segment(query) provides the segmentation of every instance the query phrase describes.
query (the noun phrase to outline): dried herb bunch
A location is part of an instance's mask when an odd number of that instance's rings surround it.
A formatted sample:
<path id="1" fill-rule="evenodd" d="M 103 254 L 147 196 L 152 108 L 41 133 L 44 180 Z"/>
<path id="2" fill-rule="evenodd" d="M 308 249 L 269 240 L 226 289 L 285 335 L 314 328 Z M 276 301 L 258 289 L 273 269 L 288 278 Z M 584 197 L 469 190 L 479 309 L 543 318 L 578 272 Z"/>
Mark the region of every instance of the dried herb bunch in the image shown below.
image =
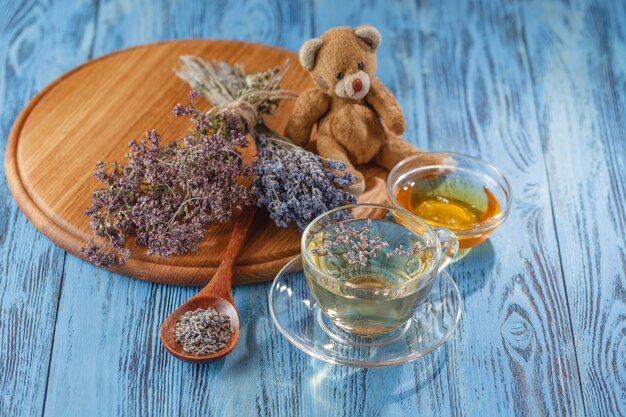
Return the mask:
<path id="1" fill-rule="evenodd" d="M 104 239 L 98 242 L 93 237 L 80 252 L 89 260 L 98 266 L 109 266 L 115 263 L 123 263 L 131 254 L 125 242 L 133 234 L 137 244 L 147 247 L 150 255 L 170 256 L 196 250 L 198 244 L 204 239 L 206 226 L 211 221 L 225 222 L 229 219 L 234 207 L 239 207 L 251 201 L 251 192 L 237 181 L 238 177 L 251 175 L 254 171 L 254 165 L 244 161 L 238 149 L 247 145 L 246 130 L 237 117 L 226 115 L 210 118 L 192 105 L 196 94 L 191 94 L 191 104 L 187 106 L 178 105 L 173 109 L 176 116 L 190 116 L 194 126 L 183 139 L 162 145 L 160 135 L 154 130 L 149 131 L 144 139 L 130 142 L 125 164 L 98 162 L 95 177 L 108 186 L 92 192 L 92 205 L 85 211 L 91 218 L 91 227 L 95 235 Z"/>
<path id="2" fill-rule="evenodd" d="M 280 70 L 246 75 L 240 65 L 231 66 L 225 63 L 216 61 L 207 61 L 191 56 L 181 56 L 182 68 L 177 74 L 205 98 L 215 104 L 239 108 L 238 114 L 248 114 L 247 121 L 256 140 L 260 159 L 255 176 L 253 190 L 258 199 L 256 204 L 266 208 L 272 218 L 279 227 L 286 227 L 294 221 L 302 231 L 316 216 L 344 204 L 357 202 L 355 196 L 342 189 L 356 179 L 353 175 L 345 172 L 345 164 L 336 160 L 323 158 L 296 145 L 287 138 L 268 128 L 258 116 L 271 112 L 278 106 L 278 98 L 296 98 L 287 92 L 279 90 L 279 83 L 287 69 L 286 65 Z M 253 118 L 244 110 L 251 105 L 260 110 Z M 274 95 L 269 95 L 267 91 L 272 91 Z"/>
<path id="3" fill-rule="evenodd" d="M 341 189 L 356 179 L 352 174 L 344 172 L 345 166 L 342 162 L 330 159 L 324 159 L 294 144 L 287 139 L 262 126 L 257 126 L 258 136 L 257 140 L 260 162 L 257 167 L 253 190 L 258 199 L 258 205 L 266 207 L 271 217 L 279 227 L 286 227 L 294 221 L 302 231 L 315 217 L 329 210 L 348 203 L 356 203 L 355 196 Z"/>
<path id="4" fill-rule="evenodd" d="M 281 89 L 280 84 L 288 67 L 286 63 L 282 68 L 273 68 L 266 71 L 246 75 L 242 65 L 238 64 L 232 66 L 225 62 L 214 60 L 205 60 L 192 56 L 181 56 L 181 69 L 175 73 L 192 88 L 215 106 L 206 114 L 210 117 L 225 113 L 234 114 L 243 120 L 249 131 L 254 134 L 254 128 L 262 115 L 271 113 L 277 108 L 281 99 L 295 99 L 298 95 L 292 91 Z"/>
<path id="5" fill-rule="evenodd" d="M 234 209 L 258 200 L 258 205 L 266 207 L 278 226 L 284 226 L 295 221 L 303 229 L 315 216 L 346 202 L 354 202 L 354 196 L 340 189 L 355 179 L 349 174 L 340 172 L 345 168 L 339 161 L 325 160 L 297 146 L 264 125 L 260 117 L 275 110 L 282 99 L 296 98 L 296 94 L 279 87 L 287 66 L 247 75 L 240 65 L 232 66 L 223 62 L 183 56 L 181 69 L 176 73 L 193 88 L 188 105 L 177 104 L 172 111 L 176 117 L 189 117 L 193 125 L 186 136 L 164 144 L 158 132 L 151 130 L 140 141 L 130 141 L 124 164 L 98 162 L 94 176 L 107 186 L 92 192 L 92 205 L 85 211 L 90 217 L 94 235 L 80 253 L 95 265 L 106 267 L 123 262 L 132 255 L 126 244 L 128 239 L 134 236 L 136 243 L 147 247 L 149 255 L 169 256 L 194 251 L 204 238 L 207 223 L 228 221 Z M 253 163 L 245 162 L 239 150 L 246 145 L 248 132 L 258 141 L 259 160 Z M 206 113 L 195 108 L 194 101 L 200 94 L 215 106 Z M 250 191 L 240 183 L 237 178 L 255 175 L 254 185 Z"/>

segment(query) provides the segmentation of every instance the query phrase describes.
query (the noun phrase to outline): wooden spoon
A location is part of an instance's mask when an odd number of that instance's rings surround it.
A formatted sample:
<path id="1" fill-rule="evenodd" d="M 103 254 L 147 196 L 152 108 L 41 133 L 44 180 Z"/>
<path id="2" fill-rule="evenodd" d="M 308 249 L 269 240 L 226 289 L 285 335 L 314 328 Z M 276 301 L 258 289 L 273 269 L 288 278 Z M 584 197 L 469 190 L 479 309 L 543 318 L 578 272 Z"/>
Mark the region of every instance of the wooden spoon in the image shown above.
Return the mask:
<path id="1" fill-rule="evenodd" d="M 240 324 L 231 291 L 232 279 L 236 259 L 240 252 L 246 239 L 247 233 L 256 212 L 256 205 L 251 205 L 244 208 L 237 219 L 228 245 L 218 269 L 210 281 L 204 288 L 174 311 L 164 322 L 161 327 L 160 336 L 162 343 L 171 354 L 180 359 L 191 362 L 208 362 L 216 360 L 225 356 L 234 348 L 238 341 L 240 332 Z M 214 353 L 205 355 L 198 355 L 184 351 L 182 347 L 174 338 L 176 325 L 180 317 L 185 313 L 199 308 L 206 309 L 211 306 L 219 313 L 225 313 L 230 317 L 230 321 L 233 332 L 230 340 L 224 348 Z"/>

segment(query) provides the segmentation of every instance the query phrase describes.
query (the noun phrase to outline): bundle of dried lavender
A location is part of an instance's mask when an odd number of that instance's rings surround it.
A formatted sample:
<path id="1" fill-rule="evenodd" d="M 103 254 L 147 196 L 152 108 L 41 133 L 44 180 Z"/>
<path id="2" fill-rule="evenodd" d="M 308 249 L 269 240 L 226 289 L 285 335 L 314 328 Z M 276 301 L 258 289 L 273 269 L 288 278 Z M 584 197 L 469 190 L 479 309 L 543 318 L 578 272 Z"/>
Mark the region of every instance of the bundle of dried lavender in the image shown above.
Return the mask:
<path id="1" fill-rule="evenodd" d="M 231 116 L 210 118 L 190 105 L 186 106 L 177 105 L 174 110 L 176 116 L 189 115 L 195 127 L 181 140 L 162 145 L 160 135 L 154 130 L 148 132 L 143 140 L 130 142 L 125 164 L 98 162 L 94 176 L 108 186 L 92 192 L 92 204 L 85 212 L 91 217 L 91 227 L 97 239 L 92 238 L 81 250 L 82 255 L 96 265 L 106 267 L 116 263 L 122 263 L 132 254 L 126 246 L 126 240 L 134 234 L 137 244 L 148 247 L 148 254 L 168 256 L 196 250 L 198 244 L 204 239 L 206 226 L 210 222 L 216 221 L 223 222 L 229 219 L 234 208 L 248 204 L 253 200 L 251 192 L 237 181 L 237 177 L 251 175 L 255 169 L 254 165 L 245 162 L 237 149 L 248 145 L 245 130 L 238 119 Z"/>
<path id="2" fill-rule="evenodd" d="M 211 221 L 228 221 L 234 208 L 251 203 L 258 197 L 258 204 L 266 207 L 279 227 L 295 221 L 301 229 L 318 215 L 347 201 L 353 203 L 354 197 L 339 188 L 354 180 L 350 174 L 337 172 L 344 168 L 339 161 L 325 160 L 296 146 L 263 125 L 260 116 L 275 111 L 281 99 L 295 98 L 296 94 L 279 87 L 287 67 L 246 75 L 240 65 L 233 66 L 216 60 L 205 61 L 191 56 L 181 57 L 182 67 L 177 74 L 215 105 L 210 111 L 205 113 L 195 109 L 193 101 L 199 93 L 192 91 L 189 106 L 175 105 L 174 116 L 190 116 L 193 127 L 185 137 L 162 145 L 160 135 L 155 131 L 149 131 L 144 140 L 130 142 L 125 164 L 98 162 L 95 176 L 107 186 L 92 193 L 92 204 L 85 212 L 91 217 L 91 227 L 95 236 L 81 250 L 81 254 L 94 264 L 105 267 L 123 262 L 132 255 L 125 243 L 133 235 L 137 243 L 147 247 L 150 255 L 170 256 L 196 250 L 199 243 L 204 239 L 206 226 Z M 247 145 L 246 132 L 259 138 L 259 163 L 245 163 L 238 149 Z M 246 176 L 256 174 L 253 190 L 248 190 L 237 181 L 237 177 Z"/>
<path id="3" fill-rule="evenodd" d="M 176 74 L 211 102 L 224 107 L 220 111 L 234 111 L 244 118 L 257 142 L 259 153 L 259 162 L 254 180 L 253 193 L 258 197 L 257 204 L 267 209 L 271 217 L 279 227 L 286 227 L 294 221 L 302 231 L 309 222 L 324 212 L 347 203 L 356 203 L 356 197 L 342 189 L 357 178 L 352 175 L 344 172 L 345 166 L 342 162 L 323 158 L 296 145 L 287 138 L 268 128 L 259 117 L 276 109 L 281 98 L 294 98 L 294 93 L 279 89 L 279 85 L 287 68 L 287 63 L 282 69 L 246 75 L 241 65 L 232 66 L 223 62 L 211 60 L 207 61 L 191 56 L 181 56 L 182 69 Z M 251 108 L 258 109 L 259 112 L 247 111 Z"/>
<path id="4" fill-rule="evenodd" d="M 181 56 L 181 69 L 175 73 L 183 80 L 188 83 L 193 90 L 198 92 L 215 106 L 207 113 L 209 117 L 225 113 L 233 114 L 243 119 L 249 130 L 252 134 L 260 116 L 273 112 L 278 106 L 281 99 L 295 99 L 298 95 L 292 91 L 280 89 L 280 82 L 288 68 L 287 62 L 282 68 L 274 68 L 264 72 L 258 72 L 246 75 L 241 64 L 232 66 L 225 62 L 214 60 L 205 60 L 192 56 Z"/>
<path id="5" fill-rule="evenodd" d="M 345 204 L 357 202 L 355 196 L 342 189 L 356 179 L 352 174 L 344 172 L 345 166 L 342 162 L 330 159 L 324 159 L 313 153 L 307 151 L 263 126 L 257 126 L 257 145 L 259 152 L 259 162 L 253 184 L 253 191 L 258 199 L 257 204 L 265 207 L 276 224 L 281 227 L 286 227 L 294 221 L 302 231 L 316 217 L 327 211 Z"/>

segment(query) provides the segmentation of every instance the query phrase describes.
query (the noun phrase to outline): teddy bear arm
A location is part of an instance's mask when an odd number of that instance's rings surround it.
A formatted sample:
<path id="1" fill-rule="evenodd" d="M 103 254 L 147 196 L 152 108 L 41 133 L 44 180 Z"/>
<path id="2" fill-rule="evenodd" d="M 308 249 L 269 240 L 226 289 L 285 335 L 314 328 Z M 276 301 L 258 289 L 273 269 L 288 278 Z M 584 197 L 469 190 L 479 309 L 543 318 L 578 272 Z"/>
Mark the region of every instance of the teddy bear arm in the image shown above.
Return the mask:
<path id="1" fill-rule="evenodd" d="M 312 128 L 327 112 L 330 106 L 330 97 L 316 88 L 312 88 L 300 94 L 296 101 L 294 109 L 286 127 L 285 136 L 292 140 L 296 144 L 300 146 L 306 146 L 310 138 Z"/>
<path id="2" fill-rule="evenodd" d="M 398 135 L 402 134 L 406 129 L 406 122 L 401 107 L 394 96 L 383 84 L 378 78 L 373 77 L 370 93 L 368 94 L 367 101 L 374 109 L 378 113 L 389 130 Z"/>

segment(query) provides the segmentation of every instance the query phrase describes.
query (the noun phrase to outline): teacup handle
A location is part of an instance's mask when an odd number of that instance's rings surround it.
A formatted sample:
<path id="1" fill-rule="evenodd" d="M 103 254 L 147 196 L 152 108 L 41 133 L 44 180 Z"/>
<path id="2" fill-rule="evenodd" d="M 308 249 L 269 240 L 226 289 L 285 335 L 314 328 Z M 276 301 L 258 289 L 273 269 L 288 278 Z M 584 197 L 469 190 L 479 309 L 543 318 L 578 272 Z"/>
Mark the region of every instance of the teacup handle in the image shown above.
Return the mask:
<path id="1" fill-rule="evenodd" d="M 441 243 L 442 256 L 438 268 L 438 273 L 441 273 L 452 261 L 457 254 L 459 246 L 457 237 L 452 232 L 447 229 L 443 228 L 437 228 L 433 230 L 437 235 Z"/>

